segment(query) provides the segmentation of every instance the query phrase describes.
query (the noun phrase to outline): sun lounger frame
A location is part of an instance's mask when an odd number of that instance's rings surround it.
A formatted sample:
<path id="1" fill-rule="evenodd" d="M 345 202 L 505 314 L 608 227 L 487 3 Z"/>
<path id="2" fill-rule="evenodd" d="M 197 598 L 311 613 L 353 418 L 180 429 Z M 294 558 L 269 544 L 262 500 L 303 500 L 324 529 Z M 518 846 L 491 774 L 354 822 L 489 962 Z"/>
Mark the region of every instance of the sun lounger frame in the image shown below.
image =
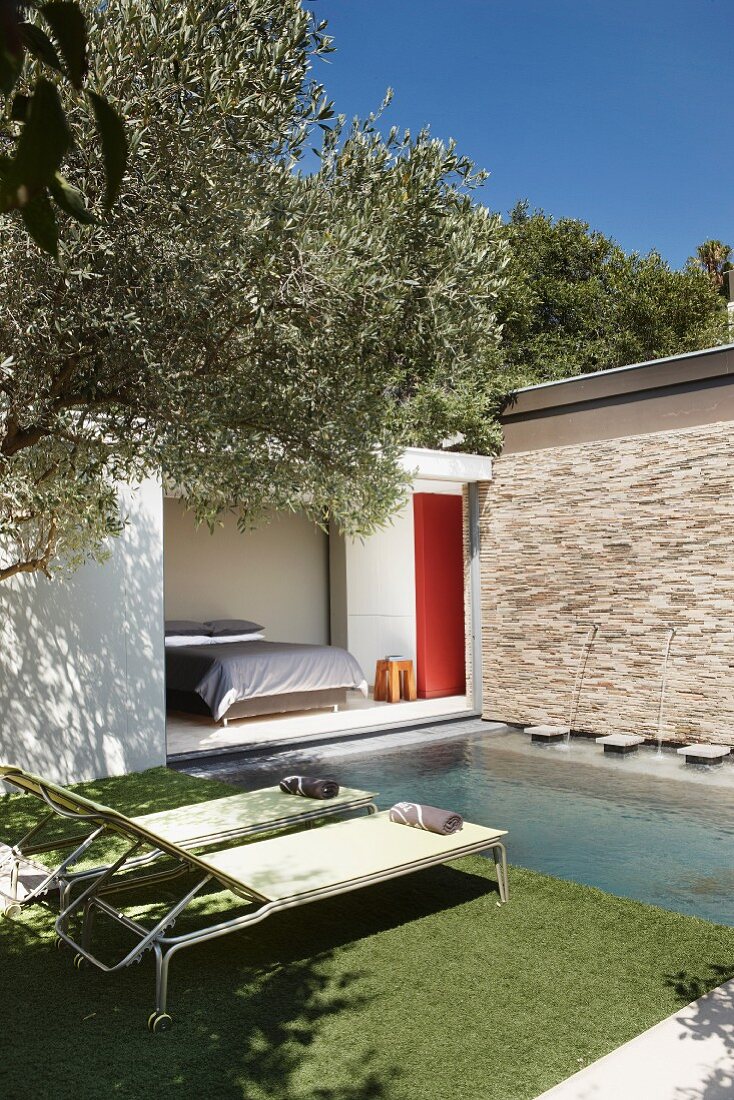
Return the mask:
<path id="1" fill-rule="evenodd" d="M 506 848 L 501 838 L 506 834 L 500 830 L 496 835 L 443 852 L 388 869 L 278 900 L 268 900 L 242 884 L 236 885 L 226 876 L 222 877 L 210 870 L 199 874 L 195 883 L 152 928 L 146 928 L 105 897 L 180 876 L 192 867 L 185 854 L 181 852 L 180 866 L 142 878 L 137 876 L 115 883 L 114 876 L 133 860 L 141 842 L 136 840 L 126 853 L 100 875 L 95 876 L 85 890 L 61 912 L 56 922 L 56 932 L 60 940 L 75 950 L 75 965 L 80 968 L 86 961 L 110 974 L 141 960 L 146 951 L 152 951 L 155 958 L 156 979 L 155 1006 L 148 1019 L 148 1028 L 154 1032 L 166 1030 L 172 1022 L 167 1010 L 169 969 L 172 958 L 183 949 L 250 927 L 279 912 L 345 894 L 469 855 L 491 850 L 494 857 L 501 903 L 508 902 L 509 896 Z M 170 930 L 181 915 L 207 885 L 215 882 L 243 900 L 261 904 L 255 910 L 178 935 L 171 935 Z M 107 964 L 90 950 L 96 912 L 102 913 L 134 935 L 138 942 L 117 962 Z M 73 918 L 81 916 L 81 936 L 78 940 L 68 931 Z"/>

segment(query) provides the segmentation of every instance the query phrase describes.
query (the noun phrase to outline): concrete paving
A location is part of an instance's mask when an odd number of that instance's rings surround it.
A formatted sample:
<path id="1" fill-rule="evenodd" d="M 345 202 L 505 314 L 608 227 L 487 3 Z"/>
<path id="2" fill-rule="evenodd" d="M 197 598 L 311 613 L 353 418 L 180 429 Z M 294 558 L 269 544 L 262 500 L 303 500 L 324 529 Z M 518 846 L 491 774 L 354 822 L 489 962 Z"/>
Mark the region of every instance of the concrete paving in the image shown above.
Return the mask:
<path id="1" fill-rule="evenodd" d="M 167 749 L 169 758 L 204 752 L 209 753 L 225 750 L 260 747 L 264 749 L 323 738 L 345 737 L 421 723 L 432 724 L 445 718 L 457 718 L 474 715 L 464 695 L 427 700 L 401 701 L 393 704 L 364 699 L 356 692 L 349 692 L 347 702 L 338 712 L 319 710 L 266 715 L 232 720 L 227 727 L 203 716 L 174 713 L 167 715 Z"/>
<path id="2" fill-rule="evenodd" d="M 732 979 L 543 1094 L 536 1100 L 731 1100 L 734 1096 L 734 981 Z"/>
<path id="3" fill-rule="evenodd" d="M 639 745 L 644 743 L 644 737 L 632 734 L 608 734 L 610 735 L 600 736 L 595 738 L 595 743 L 604 747 L 604 752 L 617 753 L 623 754 L 637 751 Z"/>
<path id="4" fill-rule="evenodd" d="M 570 728 L 566 727 L 546 725 L 538 725 L 525 728 L 524 732 L 530 735 L 533 741 L 541 741 L 550 743 L 562 740 L 570 735 Z"/>
<path id="5" fill-rule="evenodd" d="M 709 744 L 700 744 L 685 746 L 677 749 L 678 755 L 684 756 L 687 763 L 704 764 L 718 764 L 722 762 L 724 758 L 730 755 L 730 747 L 726 746 Z"/>

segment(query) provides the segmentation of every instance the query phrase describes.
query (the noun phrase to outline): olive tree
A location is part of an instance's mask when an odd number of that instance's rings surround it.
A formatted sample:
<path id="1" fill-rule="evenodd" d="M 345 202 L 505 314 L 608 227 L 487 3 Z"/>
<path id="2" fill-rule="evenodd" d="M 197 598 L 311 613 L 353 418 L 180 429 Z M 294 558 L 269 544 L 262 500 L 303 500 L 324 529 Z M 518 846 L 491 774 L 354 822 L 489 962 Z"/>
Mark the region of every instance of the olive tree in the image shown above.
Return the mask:
<path id="1" fill-rule="evenodd" d="M 0 262 L 0 580 L 19 572 L 71 567 L 104 551 L 120 527 L 115 485 L 159 472 L 210 525 L 229 510 L 246 526 L 272 508 L 302 508 L 318 523 L 336 522 L 345 532 L 364 533 L 385 520 L 404 489 L 396 454 L 406 442 L 435 443 L 461 435 L 473 445 L 492 445 L 483 412 L 491 406 L 499 331 L 492 305 L 502 283 L 505 250 L 498 220 L 471 201 L 476 176 L 470 164 L 427 134 L 379 136 L 373 119 L 350 130 L 338 121 L 311 68 L 332 42 L 298 0 L 250 0 L 222 6 L 135 0 L 86 5 L 94 85 L 117 102 L 126 121 L 130 160 L 117 203 L 107 218 L 87 228 L 71 221 L 63 227 L 57 263 L 37 249 L 18 225 L 3 223 Z M 68 154 L 64 175 L 86 195 L 105 186 L 96 150 L 80 143 Z M 319 131 L 326 135 L 320 170 L 308 176 L 297 169 L 303 144 Z"/>
<path id="2" fill-rule="evenodd" d="M 414 445 L 436 446 L 449 439 L 468 449 L 486 452 L 496 449 L 499 439 L 495 410 L 503 382 L 498 351 L 500 331 L 495 312 L 507 257 L 500 218 L 472 200 L 472 191 L 486 179 L 451 143 L 445 145 L 423 130 L 414 139 L 393 129 L 384 139 L 376 129 L 374 116 L 362 124 L 355 122 L 344 139 L 339 125 L 326 136 L 319 172 L 302 183 L 305 200 L 314 212 L 302 221 L 297 246 L 334 305 L 329 311 L 329 324 L 311 336 L 315 353 L 323 360 L 340 361 L 346 374 L 354 365 L 368 387 L 376 386 L 374 396 L 399 439 Z"/>

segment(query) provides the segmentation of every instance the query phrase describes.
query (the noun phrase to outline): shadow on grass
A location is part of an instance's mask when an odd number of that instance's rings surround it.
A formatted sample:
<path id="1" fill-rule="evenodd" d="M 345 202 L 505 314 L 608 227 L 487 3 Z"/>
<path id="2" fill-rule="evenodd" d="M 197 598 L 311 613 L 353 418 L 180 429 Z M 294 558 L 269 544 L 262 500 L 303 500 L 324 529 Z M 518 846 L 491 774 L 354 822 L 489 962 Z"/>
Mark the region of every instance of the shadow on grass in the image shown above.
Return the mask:
<path id="1" fill-rule="evenodd" d="M 144 1022 L 152 1005 L 154 984 L 151 958 L 111 976 L 92 969 L 76 973 L 69 952 L 56 953 L 51 946 L 51 914 L 31 909 L 19 922 L 0 927 L 0 947 L 4 984 L 18 992 L 0 1011 L 0 1028 L 13 1043 L 14 1057 L 6 1075 L 7 1095 L 21 1099 L 53 1089 L 57 1097 L 96 1098 L 109 1092 L 123 1097 L 201 1095 L 252 1100 L 389 1100 L 399 1092 L 401 1071 L 385 1047 L 370 1046 L 361 1031 L 365 1015 L 377 997 L 372 973 L 349 964 L 349 950 L 356 942 L 492 894 L 496 887 L 490 879 L 446 867 L 435 867 L 405 879 L 277 915 L 248 933 L 238 933 L 183 951 L 171 968 L 170 1004 L 175 1027 L 164 1035 L 150 1036 Z M 41 1050 L 44 1061 L 29 1090 L 21 1067 L 37 1060 Z M 203 913 L 223 914 L 225 904 L 212 895 L 202 899 Z M 60 1093 L 53 1065 L 66 1066 Z M 156 914 L 159 899 L 148 898 L 148 916 Z M 71 1049 L 84 1049 L 84 1059 L 69 1061 Z M 406 1012 L 413 1012 L 410 991 L 406 991 Z M 105 941 L 108 933 L 103 925 L 98 930 Z"/>
<path id="2" fill-rule="evenodd" d="M 697 1001 L 685 1016 L 681 1015 L 678 1021 L 684 1029 L 681 1039 L 702 1042 L 715 1040 L 720 1054 L 715 1064 L 711 1066 L 704 1081 L 694 1088 L 682 1088 L 677 1091 L 675 1100 L 730 1100 L 734 1094 L 734 988 L 724 988 L 723 984 L 734 979 L 734 964 L 711 964 L 703 977 L 682 971 L 667 976 L 666 982 L 675 992 L 683 1007 Z"/>
<path id="3" fill-rule="evenodd" d="M 709 968 L 709 973 L 703 977 L 692 975 L 683 970 L 671 975 L 666 975 L 666 984 L 673 989 L 684 1007 L 734 977 L 734 963 L 726 965 L 711 964 Z"/>
<path id="4" fill-rule="evenodd" d="M 326 973 L 333 954 L 326 952 L 314 959 L 274 965 L 256 975 L 257 987 L 237 995 L 247 1002 L 247 1013 L 253 1022 L 242 1048 L 237 1052 L 231 1069 L 237 1083 L 232 1094 L 250 1097 L 254 1088 L 259 1099 L 278 1100 L 309 1096 L 317 1100 L 380 1100 L 390 1095 L 390 1085 L 398 1076 L 397 1067 L 386 1067 L 373 1048 L 353 1059 L 348 1051 L 334 1051 L 332 1058 L 334 1081 L 322 1080 L 328 1073 L 320 1063 L 319 1082 L 307 1083 L 312 1077 L 305 1063 L 332 1018 L 344 1014 L 355 1014 L 367 1005 L 369 997 L 357 991 L 363 975 L 358 972 L 349 972 L 334 980 Z"/>

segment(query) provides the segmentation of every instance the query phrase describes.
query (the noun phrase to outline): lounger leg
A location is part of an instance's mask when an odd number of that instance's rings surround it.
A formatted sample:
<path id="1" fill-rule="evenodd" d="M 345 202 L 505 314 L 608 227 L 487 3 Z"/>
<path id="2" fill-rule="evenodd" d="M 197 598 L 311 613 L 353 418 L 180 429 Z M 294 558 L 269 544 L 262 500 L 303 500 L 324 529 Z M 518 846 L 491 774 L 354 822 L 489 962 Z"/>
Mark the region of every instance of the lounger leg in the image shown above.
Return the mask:
<path id="1" fill-rule="evenodd" d="M 171 1018 L 167 1011 L 167 999 L 168 967 L 171 951 L 166 952 L 159 943 L 155 943 L 153 947 L 156 963 L 156 1006 L 148 1018 L 148 1028 L 151 1032 L 156 1033 L 168 1030 L 172 1022 Z"/>
<path id="2" fill-rule="evenodd" d="M 58 922 L 61 930 L 66 931 L 69 921 L 65 919 L 64 915 L 68 907 L 72 885 L 68 880 L 61 879 L 58 884 L 59 894 L 59 915 Z M 59 937 L 57 932 L 56 941 L 56 945 L 60 947 L 64 946 L 63 940 Z"/>
<path id="3" fill-rule="evenodd" d="M 14 858 L 12 863 L 10 881 L 11 896 L 13 900 L 17 900 L 18 892 L 19 862 L 18 858 Z"/>
<path id="4" fill-rule="evenodd" d="M 63 879 L 58 882 L 59 898 L 59 912 L 62 914 L 67 907 L 69 895 L 71 890 L 71 883 Z"/>
<path id="5" fill-rule="evenodd" d="M 509 885 L 508 870 L 507 855 L 505 847 L 503 843 L 501 846 L 502 854 L 502 865 L 505 888 L 505 902 L 509 902 Z"/>
<path id="6" fill-rule="evenodd" d="M 0 861 L 0 865 L 4 868 L 10 864 L 10 895 L 0 890 L 0 912 L 4 911 L 12 915 L 22 907 L 43 899 L 50 890 L 58 888 L 61 909 L 68 894 L 63 893 L 66 872 L 94 842 L 103 831 L 105 827 L 100 827 L 84 838 L 77 837 L 65 844 L 56 842 L 56 847 L 67 847 L 75 843 L 79 845 L 54 869 L 50 870 L 40 863 L 35 866 L 46 877 L 32 890 L 19 899 L 18 894 L 20 873 L 24 862 L 37 853 L 52 850 L 52 842 L 30 847 L 25 851 L 17 846 L 11 850 L 9 855 Z M 21 843 L 41 830 L 39 825 L 28 833 Z M 42 824 L 51 819 L 52 815 L 44 819 Z"/>
<path id="7" fill-rule="evenodd" d="M 85 907 L 84 912 L 81 939 L 81 945 L 84 951 L 88 952 L 90 949 L 94 923 L 95 909 L 94 900 L 90 898 Z"/>
<path id="8" fill-rule="evenodd" d="M 503 873 L 501 863 L 502 857 L 498 847 L 494 846 L 492 849 L 492 853 L 495 865 L 500 896 L 500 901 L 505 902 L 505 893 Z"/>
<path id="9" fill-rule="evenodd" d="M 506 850 L 504 844 L 498 842 L 492 849 L 496 870 L 501 902 L 506 903 L 509 899 L 509 890 L 507 868 Z"/>
<path id="10" fill-rule="evenodd" d="M 165 1013 L 167 1009 L 168 975 L 169 953 L 164 951 L 159 944 L 155 944 L 154 948 L 156 964 L 156 998 L 155 1002 L 156 1012 L 161 1013 Z"/>
<path id="11" fill-rule="evenodd" d="M 148 1017 L 148 1028 L 154 1033 L 167 1030 L 171 1027 L 172 1020 L 167 1010 L 168 986 L 168 977 L 171 958 L 184 944 L 175 944 L 167 949 L 159 943 L 154 943 L 153 947 L 156 963 L 156 1006 L 154 1012 Z"/>

